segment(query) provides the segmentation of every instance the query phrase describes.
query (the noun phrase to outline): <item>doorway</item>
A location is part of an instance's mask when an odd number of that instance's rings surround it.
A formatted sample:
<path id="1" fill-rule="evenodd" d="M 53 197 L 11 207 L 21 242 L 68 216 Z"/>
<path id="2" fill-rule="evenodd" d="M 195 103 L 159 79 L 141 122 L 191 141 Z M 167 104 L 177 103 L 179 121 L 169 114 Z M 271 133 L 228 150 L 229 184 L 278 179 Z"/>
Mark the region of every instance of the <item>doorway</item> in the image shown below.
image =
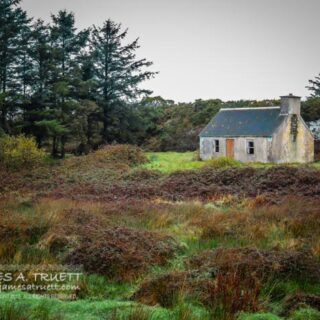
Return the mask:
<path id="1" fill-rule="evenodd" d="M 234 159 L 234 139 L 226 139 L 226 156 L 229 158 Z"/>

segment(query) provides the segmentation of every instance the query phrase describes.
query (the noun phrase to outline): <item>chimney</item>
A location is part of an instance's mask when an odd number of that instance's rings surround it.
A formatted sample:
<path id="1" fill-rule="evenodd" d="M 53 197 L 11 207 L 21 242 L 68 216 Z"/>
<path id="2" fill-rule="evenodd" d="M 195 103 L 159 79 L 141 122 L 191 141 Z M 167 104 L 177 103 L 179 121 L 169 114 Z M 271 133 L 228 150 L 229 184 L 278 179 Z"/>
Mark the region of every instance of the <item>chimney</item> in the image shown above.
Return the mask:
<path id="1" fill-rule="evenodd" d="M 280 114 L 283 115 L 291 115 L 293 114 L 300 115 L 301 103 L 301 97 L 295 96 L 292 94 L 290 94 L 286 96 L 281 96 L 281 109 Z"/>

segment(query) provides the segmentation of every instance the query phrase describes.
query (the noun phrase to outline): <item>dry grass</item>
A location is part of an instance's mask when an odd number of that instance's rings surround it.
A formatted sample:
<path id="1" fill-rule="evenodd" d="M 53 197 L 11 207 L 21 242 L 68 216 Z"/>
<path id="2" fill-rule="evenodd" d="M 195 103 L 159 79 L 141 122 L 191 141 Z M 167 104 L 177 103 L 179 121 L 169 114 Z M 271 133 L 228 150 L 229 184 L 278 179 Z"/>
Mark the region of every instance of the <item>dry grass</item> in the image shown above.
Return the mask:
<path id="1" fill-rule="evenodd" d="M 261 250 L 250 248 L 220 248 L 209 251 L 205 251 L 194 257 L 190 258 L 187 262 L 188 267 L 203 272 L 208 272 L 213 275 L 218 274 L 236 273 L 243 279 L 251 275 L 263 281 L 267 281 L 269 278 L 286 280 L 299 279 L 311 282 L 313 281 L 320 282 L 320 262 L 310 251 Z"/>
<path id="2" fill-rule="evenodd" d="M 236 314 L 240 311 L 256 311 L 261 307 L 258 299 L 261 288 L 261 285 L 257 279 L 249 275 L 244 279 L 238 273 L 219 274 L 214 278 L 209 278 L 202 274 L 195 271 L 190 272 L 174 272 L 162 275 L 150 280 L 145 281 L 133 295 L 132 299 L 148 305 L 155 305 L 159 304 L 164 307 L 172 307 L 176 305 L 183 299 L 191 299 L 198 301 L 209 309 L 214 319 L 235 319 Z"/>
<path id="3" fill-rule="evenodd" d="M 203 216 L 193 219 L 192 223 L 202 229 L 202 239 L 208 239 L 215 238 L 227 241 L 231 239 L 243 240 L 258 247 L 292 249 L 296 249 L 308 247 L 316 254 L 319 254 L 320 228 L 320 203 L 318 200 L 293 198 L 289 198 L 281 204 L 277 205 L 261 205 L 262 198 L 256 200 L 246 201 L 245 207 L 241 208 L 231 209 L 226 212 L 222 212 L 214 214 Z"/>
<path id="4" fill-rule="evenodd" d="M 274 276 L 285 283 L 301 281 L 305 286 L 297 286 L 307 295 L 309 282 L 319 283 L 320 227 L 319 173 L 312 169 L 287 167 L 214 169 L 210 168 L 166 175 L 158 172 L 132 167 L 144 161 L 139 150 L 128 150 L 124 147 L 114 146 L 83 157 L 75 157 L 29 172 L 11 173 L 6 176 L 0 172 L 0 238 L 0 264 L 39 264 L 44 265 L 68 262 L 84 265 L 89 277 L 98 272 L 104 286 L 116 288 L 111 297 L 126 298 L 139 287 L 133 298 L 143 303 L 171 307 L 187 301 L 199 302 L 219 319 L 234 319 L 238 311 L 254 311 L 260 308 L 261 291 Z M 278 299 L 283 299 L 288 292 L 283 289 Z M 123 288 L 118 292 L 119 280 L 125 283 Z M 139 310 L 132 315 L 140 318 Z M 269 308 L 265 300 L 263 306 Z"/>

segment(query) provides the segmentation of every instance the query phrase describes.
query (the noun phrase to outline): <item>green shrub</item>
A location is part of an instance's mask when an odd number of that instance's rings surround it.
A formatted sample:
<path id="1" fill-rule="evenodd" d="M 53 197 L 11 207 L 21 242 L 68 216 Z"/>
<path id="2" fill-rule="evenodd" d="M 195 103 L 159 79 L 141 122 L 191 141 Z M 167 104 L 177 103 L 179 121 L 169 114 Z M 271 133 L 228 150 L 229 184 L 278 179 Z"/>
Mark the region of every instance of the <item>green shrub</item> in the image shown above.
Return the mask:
<path id="1" fill-rule="evenodd" d="M 269 313 L 263 313 L 249 314 L 246 313 L 242 314 L 236 319 L 241 320 L 280 320 L 282 319 L 273 314 Z"/>
<path id="2" fill-rule="evenodd" d="M 304 309 L 300 309 L 294 312 L 293 315 L 288 319 L 293 320 L 319 320 L 320 318 L 320 312 L 314 309 L 310 308 L 302 308 Z"/>
<path id="3" fill-rule="evenodd" d="M 28 168 L 33 167 L 39 164 L 44 160 L 45 156 L 45 152 L 38 148 L 34 138 L 27 137 L 23 135 L 17 136 L 8 136 L 0 137 L 0 163 L 7 168 L 14 169 L 24 168 Z"/>
<path id="4" fill-rule="evenodd" d="M 238 167 L 241 167 L 242 165 L 243 164 L 239 161 L 226 157 L 221 157 L 217 158 L 206 161 L 206 166 L 208 167 L 220 169 L 218 168 Z"/>

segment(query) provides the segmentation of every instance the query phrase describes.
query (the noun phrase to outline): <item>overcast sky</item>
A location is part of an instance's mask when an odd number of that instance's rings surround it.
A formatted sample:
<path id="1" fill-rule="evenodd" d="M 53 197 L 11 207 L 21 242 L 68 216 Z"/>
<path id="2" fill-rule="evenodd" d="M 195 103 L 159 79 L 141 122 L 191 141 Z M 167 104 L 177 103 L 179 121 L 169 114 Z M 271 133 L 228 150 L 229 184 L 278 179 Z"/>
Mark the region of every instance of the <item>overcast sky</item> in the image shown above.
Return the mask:
<path id="1" fill-rule="evenodd" d="M 308 93 L 305 87 L 308 83 L 308 79 L 314 78 L 320 71 L 320 0 L 22 0 L 22 7 L 32 16 L 49 21 L 51 13 L 55 13 L 60 9 L 68 9 L 75 13 L 78 28 L 88 27 L 93 24 L 100 25 L 109 17 L 129 28 L 129 40 L 140 37 L 140 47 L 138 55 L 154 61 L 153 70 L 160 72 L 155 79 L 145 83 L 145 87 L 154 91 L 154 95 L 159 95 L 177 101 L 191 101 L 198 98 L 206 99 L 215 98 L 226 100 L 276 98 L 290 92 L 305 97 Z"/>

